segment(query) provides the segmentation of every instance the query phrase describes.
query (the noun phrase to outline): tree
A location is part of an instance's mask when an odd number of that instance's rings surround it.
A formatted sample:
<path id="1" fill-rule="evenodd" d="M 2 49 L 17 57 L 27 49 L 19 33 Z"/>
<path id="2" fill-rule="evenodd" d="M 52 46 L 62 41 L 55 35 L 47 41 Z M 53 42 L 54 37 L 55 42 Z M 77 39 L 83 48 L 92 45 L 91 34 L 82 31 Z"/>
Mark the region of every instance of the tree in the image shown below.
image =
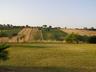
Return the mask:
<path id="1" fill-rule="evenodd" d="M 8 58 L 8 53 L 7 48 L 11 47 L 10 46 L 5 44 L 0 44 L 0 60 L 7 60 Z"/>
<path id="2" fill-rule="evenodd" d="M 25 26 L 28 28 L 31 26 L 27 25 Z"/>
<path id="3" fill-rule="evenodd" d="M 44 25 L 41 27 L 46 28 L 47 28 L 47 25 Z"/>
<path id="4" fill-rule="evenodd" d="M 53 28 L 51 27 L 53 26 L 49 26 L 49 29 Z"/>
<path id="5" fill-rule="evenodd" d="M 86 27 L 82 28 L 85 30 L 88 30 L 88 28 Z"/>
<path id="6" fill-rule="evenodd" d="M 67 29 L 67 27 L 64 27 L 64 29 Z"/>
<path id="7" fill-rule="evenodd" d="M 50 27 L 46 28 L 47 31 L 50 31 L 52 28 L 52 26 L 48 26 Z"/>
<path id="8" fill-rule="evenodd" d="M 96 29 L 93 27 L 92 27 L 88 30 L 96 31 Z"/>

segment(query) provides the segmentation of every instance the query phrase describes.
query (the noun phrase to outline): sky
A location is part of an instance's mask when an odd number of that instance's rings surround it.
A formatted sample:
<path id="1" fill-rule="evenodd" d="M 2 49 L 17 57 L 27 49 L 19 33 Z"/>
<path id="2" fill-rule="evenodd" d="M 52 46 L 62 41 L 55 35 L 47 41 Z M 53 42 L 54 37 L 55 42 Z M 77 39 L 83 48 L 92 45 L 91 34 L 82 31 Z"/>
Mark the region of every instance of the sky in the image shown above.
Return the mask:
<path id="1" fill-rule="evenodd" d="M 45 24 L 49 26 L 49 25 L 57 27 L 59 26 L 60 27 L 95 27 L 96 29 L 96 0 L 0 0 L 0 24 L 8 24 L 19 25 L 23 25 L 40 26 L 45 25 Z"/>

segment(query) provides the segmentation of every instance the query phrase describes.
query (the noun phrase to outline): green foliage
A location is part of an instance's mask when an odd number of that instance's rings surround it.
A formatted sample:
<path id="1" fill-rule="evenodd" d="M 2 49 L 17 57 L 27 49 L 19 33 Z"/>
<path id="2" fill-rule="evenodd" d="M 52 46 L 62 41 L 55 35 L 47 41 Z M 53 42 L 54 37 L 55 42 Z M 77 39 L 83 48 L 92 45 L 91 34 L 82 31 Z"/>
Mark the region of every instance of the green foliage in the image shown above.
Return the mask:
<path id="1" fill-rule="evenodd" d="M 89 42 L 89 38 L 91 38 L 85 35 L 83 36 L 72 33 L 73 34 L 69 34 L 65 37 L 65 41 L 68 43 L 88 43 Z"/>
<path id="2" fill-rule="evenodd" d="M 91 43 L 96 43 L 96 36 L 90 36 L 88 42 Z"/>
<path id="3" fill-rule="evenodd" d="M 68 34 L 64 32 L 59 29 L 51 28 L 43 28 L 42 31 L 44 40 L 50 40 L 63 41 L 65 36 Z"/>
<path id="4" fill-rule="evenodd" d="M 6 33 L 2 31 L 0 33 L 0 37 L 7 37 L 8 36 L 7 33 Z"/>
<path id="5" fill-rule="evenodd" d="M 85 36 L 81 36 L 81 41 L 85 43 L 88 43 L 89 37 L 90 36 L 83 35 Z"/>
<path id="6" fill-rule="evenodd" d="M 63 33 L 60 29 L 54 28 L 43 28 L 41 29 L 42 31 L 44 40 L 50 40 L 63 41 L 65 40 L 67 43 L 96 43 L 96 36 L 89 36 L 83 35 L 85 36 L 74 34 L 75 33 L 68 34 L 64 32 Z"/>
<path id="7" fill-rule="evenodd" d="M 47 28 L 47 25 L 44 25 L 41 27 L 46 28 Z"/>
<path id="8" fill-rule="evenodd" d="M 73 34 L 69 34 L 65 37 L 65 41 L 68 43 L 78 43 L 83 40 L 82 36 L 72 33 Z"/>
<path id="9" fill-rule="evenodd" d="M 8 58 L 8 52 L 9 51 L 5 50 L 11 46 L 4 44 L 0 44 L 0 60 L 7 60 Z"/>
<path id="10" fill-rule="evenodd" d="M 72 33 L 73 34 L 69 34 L 65 37 L 65 41 L 68 43 L 78 43 L 79 40 L 77 35 Z"/>
<path id="11" fill-rule="evenodd" d="M 19 28 L 14 28 L 16 29 L 4 30 L 0 30 L 0 37 L 9 37 L 16 36 L 21 29 Z"/>

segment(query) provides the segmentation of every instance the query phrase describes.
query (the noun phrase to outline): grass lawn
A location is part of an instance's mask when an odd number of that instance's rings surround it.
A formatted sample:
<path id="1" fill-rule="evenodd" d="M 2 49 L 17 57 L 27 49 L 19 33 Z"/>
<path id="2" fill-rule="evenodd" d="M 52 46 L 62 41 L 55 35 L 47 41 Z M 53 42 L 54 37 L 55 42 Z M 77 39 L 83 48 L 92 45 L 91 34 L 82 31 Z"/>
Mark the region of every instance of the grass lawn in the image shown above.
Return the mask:
<path id="1" fill-rule="evenodd" d="M 8 49 L 9 53 L 9 59 L 6 61 L 0 61 L 0 65 L 1 69 L 3 67 L 10 67 L 13 69 L 17 71 L 18 72 L 18 69 L 21 68 L 21 72 L 32 72 L 33 69 L 33 72 L 95 72 L 96 70 L 96 44 L 59 44 L 51 43 L 53 44 L 49 43 L 34 43 L 32 44 L 14 44 Z M 16 68 L 13 68 L 11 67 L 15 67 Z M 26 69 L 27 68 L 29 69 Z"/>

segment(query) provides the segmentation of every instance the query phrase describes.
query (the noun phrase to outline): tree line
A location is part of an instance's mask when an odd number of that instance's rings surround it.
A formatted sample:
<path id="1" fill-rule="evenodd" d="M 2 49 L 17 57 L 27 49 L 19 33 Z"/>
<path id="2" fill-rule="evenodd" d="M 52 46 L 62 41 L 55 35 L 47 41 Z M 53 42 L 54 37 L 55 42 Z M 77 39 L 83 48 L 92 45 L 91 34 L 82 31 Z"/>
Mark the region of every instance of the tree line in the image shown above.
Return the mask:
<path id="1" fill-rule="evenodd" d="M 10 24 L 0 24 L 0 30 L 8 30 L 16 28 L 22 28 L 26 26 L 17 26 Z"/>

